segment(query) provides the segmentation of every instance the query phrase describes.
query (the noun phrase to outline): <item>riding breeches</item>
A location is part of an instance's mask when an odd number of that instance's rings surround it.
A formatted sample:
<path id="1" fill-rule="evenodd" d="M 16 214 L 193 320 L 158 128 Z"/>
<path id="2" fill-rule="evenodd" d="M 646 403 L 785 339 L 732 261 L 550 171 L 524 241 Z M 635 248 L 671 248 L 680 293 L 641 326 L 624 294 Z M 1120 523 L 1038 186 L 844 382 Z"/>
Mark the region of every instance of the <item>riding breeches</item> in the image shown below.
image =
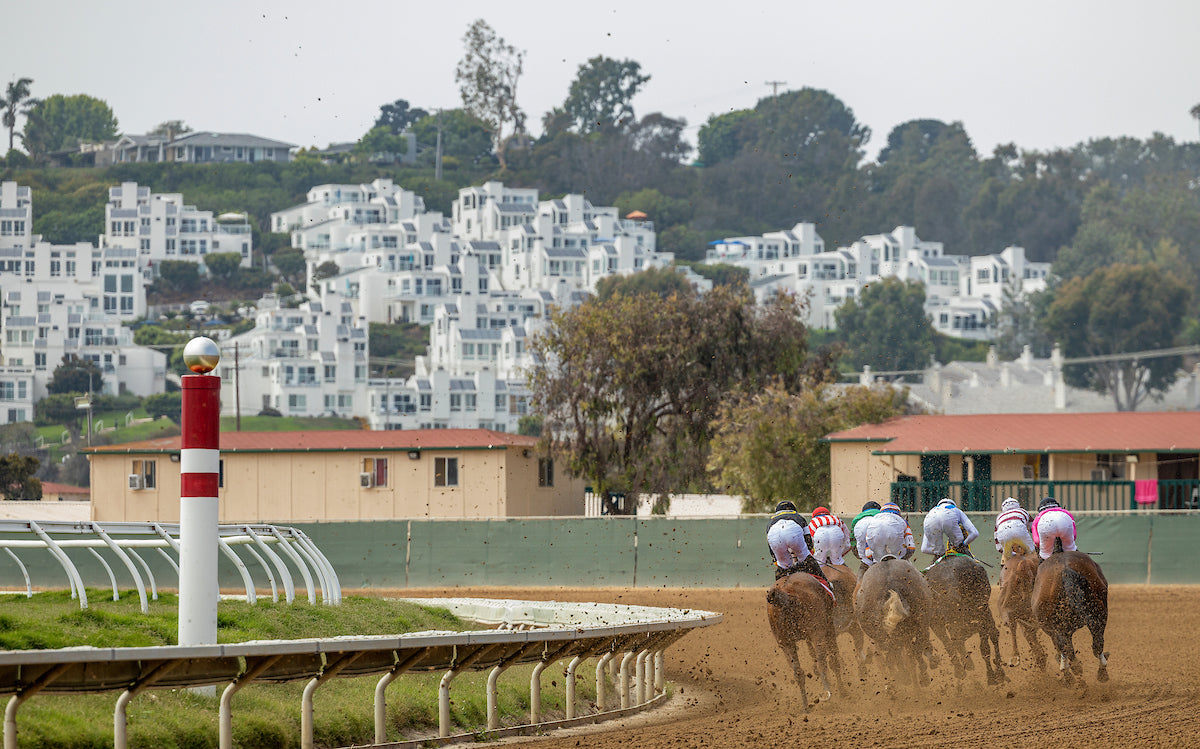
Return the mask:
<path id="1" fill-rule="evenodd" d="M 948 537 L 951 546 L 956 547 L 963 543 L 965 537 L 959 521 L 959 515 L 956 509 L 937 506 L 930 510 L 924 522 L 921 552 L 938 556 L 946 552 L 943 536 Z"/>
<path id="2" fill-rule="evenodd" d="M 805 540 L 806 528 L 799 524 L 790 520 L 781 520 L 773 523 L 769 528 L 767 534 L 767 541 L 777 566 L 784 569 L 789 569 L 810 555 L 810 551 Z"/>
<path id="3" fill-rule="evenodd" d="M 910 531 L 907 523 L 900 516 L 887 513 L 880 513 L 872 518 L 865 535 L 865 543 L 867 555 L 873 563 L 881 560 L 884 556 L 891 555 L 901 559 L 905 558 L 910 547 L 911 540 Z"/>
<path id="4" fill-rule="evenodd" d="M 1002 553 L 1006 543 L 1015 540 L 1024 544 L 1027 550 L 1032 551 L 1035 546 L 1028 526 L 1024 521 L 1017 519 L 1003 522 L 996 527 L 994 538 L 997 551 Z"/>
<path id="5" fill-rule="evenodd" d="M 1076 551 L 1076 533 L 1074 520 L 1070 515 L 1060 512 L 1043 514 L 1037 521 L 1038 548 L 1040 557 L 1046 559 L 1050 557 L 1055 547 L 1055 539 L 1061 539 L 1063 551 Z"/>
<path id="6" fill-rule="evenodd" d="M 831 525 L 817 528 L 813 535 L 814 547 L 813 553 L 819 563 L 840 565 L 844 563 L 844 554 L 849 550 L 848 533 L 843 526 Z"/>

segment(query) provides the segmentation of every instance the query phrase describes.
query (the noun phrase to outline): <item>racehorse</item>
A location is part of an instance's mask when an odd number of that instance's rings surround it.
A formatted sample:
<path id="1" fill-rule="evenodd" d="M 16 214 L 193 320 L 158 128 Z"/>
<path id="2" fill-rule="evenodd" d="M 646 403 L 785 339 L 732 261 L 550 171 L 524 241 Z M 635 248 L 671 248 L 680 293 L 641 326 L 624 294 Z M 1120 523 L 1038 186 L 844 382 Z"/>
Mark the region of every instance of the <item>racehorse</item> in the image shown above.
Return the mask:
<path id="1" fill-rule="evenodd" d="M 923 685 L 927 682 L 926 659 L 930 667 L 936 667 L 939 661 L 932 650 L 929 635 L 929 621 L 931 594 L 928 583 L 911 563 L 889 556 L 869 567 L 861 579 L 855 595 L 855 611 L 862 630 L 886 656 L 893 669 L 899 674 L 905 673 L 900 659 L 906 651 L 918 665 L 919 679 L 916 683 Z"/>
<path id="2" fill-rule="evenodd" d="M 858 584 L 858 579 L 845 564 L 840 565 L 824 564 L 822 568 L 836 595 L 836 600 L 832 615 L 835 634 L 849 633 L 853 641 L 860 678 L 864 677 L 863 668 L 865 658 L 864 637 L 854 612 L 854 592 Z"/>
<path id="3" fill-rule="evenodd" d="M 966 640 L 977 633 L 980 640 L 980 651 L 987 673 L 987 684 L 998 684 L 1004 680 L 999 643 L 999 632 L 990 608 L 991 585 L 985 567 L 970 555 L 950 553 L 927 569 L 924 575 L 932 594 L 930 621 L 931 628 L 943 643 L 954 665 L 956 677 L 962 679 L 965 671 L 974 667 L 966 648 Z"/>
<path id="4" fill-rule="evenodd" d="M 1044 670 L 1047 659 L 1046 652 L 1038 637 L 1038 624 L 1033 614 L 1031 600 L 1034 581 L 1038 568 L 1038 558 L 1034 552 L 1023 553 L 1006 553 L 1002 565 L 998 604 L 1001 622 L 1011 633 L 1014 654 L 1011 666 L 1019 666 L 1018 627 L 1022 628 L 1030 646 L 1037 670 Z"/>
<path id="5" fill-rule="evenodd" d="M 800 663 L 797 647 L 800 640 L 806 640 L 825 691 L 825 699 L 831 697 L 832 688 L 827 671 L 832 668 L 835 687 L 841 680 L 840 664 L 833 621 L 834 600 L 815 576 L 799 571 L 776 581 L 767 594 L 769 623 L 776 640 L 787 658 L 800 688 L 804 713 L 809 711 L 805 685 L 806 673 Z"/>
<path id="6" fill-rule="evenodd" d="M 1099 662 L 1097 681 L 1108 681 L 1107 664 L 1108 654 L 1104 652 L 1104 635 L 1107 619 L 1107 604 L 1108 584 L 1099 566 L 1087 555 L 1078 551 L 1062 552 L 1056 541 L 1056 551 L 1040 563 L 1034 582 L 1032 593 L 1032 612 L 1040 626 L 1050 637 L 1058 654 L 1064 682 L 1071 683 L 1074 676 L 1082 676 L 1082 668 L 1073 645 L 1073 636 L 1076 630 L 1086 626 L 1092 634 L 1092 649 Z"/>

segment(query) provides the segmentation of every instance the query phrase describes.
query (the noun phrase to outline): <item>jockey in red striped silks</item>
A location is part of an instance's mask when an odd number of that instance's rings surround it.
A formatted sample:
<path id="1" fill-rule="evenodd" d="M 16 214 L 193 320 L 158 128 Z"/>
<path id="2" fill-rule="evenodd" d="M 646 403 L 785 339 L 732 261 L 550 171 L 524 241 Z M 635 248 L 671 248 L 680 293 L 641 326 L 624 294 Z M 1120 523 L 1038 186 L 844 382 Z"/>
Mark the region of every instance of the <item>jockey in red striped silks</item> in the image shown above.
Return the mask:
<path id="1" fill-rule="evenodd" d="M 821 506 L 814 509 L 808 528 L 814 543 L 813 554 L 820 564 L 844 565 L 844 555 L 850 548 L 850 531 L 838 516 L 831 514 L 827 508 Z"/>
<path id="2" fill-rule="evenodd" d="M 1028 512 L 1022 507 L 1017 499 L 1010 497 L 1002 501 L 1001 512 L 997 517 L 995 525 L 994 540 L 998 552 L 1005 556 L 1032 552 L 1034 547 L 1031 531 L 1032 518 Z"/>
<path id="3" fill-rule="evenodd" d="M 1076 551 L 1076 526 L 1074 517 L 1070 512 L 1063 508 L 1052 498 L 1046 496 L 1039 505 L 1039 512 L 1032 524 L 1032 537 L 1039 550 L 1039 556 L 1043 559 L 1049 558 L 1054 551 L 1056 538 L 1062 540 L 1062 551 Z"/>

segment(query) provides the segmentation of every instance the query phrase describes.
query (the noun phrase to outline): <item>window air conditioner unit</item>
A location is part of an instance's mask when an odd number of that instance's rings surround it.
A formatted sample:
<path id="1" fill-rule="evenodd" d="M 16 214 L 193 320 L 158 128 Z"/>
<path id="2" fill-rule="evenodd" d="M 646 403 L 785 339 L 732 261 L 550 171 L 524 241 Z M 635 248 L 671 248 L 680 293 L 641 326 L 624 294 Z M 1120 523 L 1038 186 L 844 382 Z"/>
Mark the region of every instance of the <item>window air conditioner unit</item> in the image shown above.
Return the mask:
<path id="1" fill-rule="evenodd" d="M 143 488 L 143 477 L 139 474 L 130 474 L 128 477 L 128 483 L 129 489 L 135 490 L 139 490 Z"/>
<path id="2" fill-rule="evenodd" d="M 1096 468 L 1091 471 L 1091 481 L 1108 481 L 1110 477 L 1108 468 Z"/>
<path id="3" fill-rule="evenodd" d="M 375 486 L 374 475 L 368 472 L 360 473 L 360 486 L 364 488 L 372 488 Z"/>

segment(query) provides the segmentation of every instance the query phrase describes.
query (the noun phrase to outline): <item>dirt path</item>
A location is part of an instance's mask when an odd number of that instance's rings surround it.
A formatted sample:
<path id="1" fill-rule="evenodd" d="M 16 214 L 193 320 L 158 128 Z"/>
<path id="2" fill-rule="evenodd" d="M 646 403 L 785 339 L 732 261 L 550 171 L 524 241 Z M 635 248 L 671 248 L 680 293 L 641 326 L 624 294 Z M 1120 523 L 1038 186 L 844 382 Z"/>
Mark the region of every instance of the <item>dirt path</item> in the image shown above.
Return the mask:
<path id="1" fill-rule="evenodd" d="M 1062 687 L 1056 672 L 1036 673 L 1030 665 L 1006 669 L 1010 681 L 996 688 L 985 685 L 976 640 L 968 644 L 977 665 L 960 686 L 945 661 L 929 687 L 886 691 L 878 670 L 868 665 L 866 680 L 858 679 L 848 635 L 839 639 L 848 694 L 813 707 L 806 719 L 797 708 L 798 690 L 766 624 L 765 589 L 471 589 L 396 591 L 402 595 L 451 595 L 544 600 L 609 602 L 714 610 L 726 615 L 723 624 L 690 633 L 666 652 L 666 673 L 687 710 L 665 710 L 624 723 L 616 720 L 583 736 L 576 733 L 520 741 L 544 749 L 585 746 L 591 749 L 652 749 L 796 746 L 897 747 L 1079 747 L 1200 746 L 1200 644 L 1200 586 L 1114 586 L 1110 593 L 1110 614 L 1106 640 L 1112 680 L 1105 685 L 1095 682 L 1096 664 L 1086 630 L 1076 634 L 1076 646 L 1081 652 L 1086 686 Z M 1011 639 L 1002 631 L 1002 652 L 1006 662 L 1011 659 Z M 809 680 L 809 697 L 819 692 L 819 683 Z M 802 662 L 811 662 L 802 649 Z"/>

